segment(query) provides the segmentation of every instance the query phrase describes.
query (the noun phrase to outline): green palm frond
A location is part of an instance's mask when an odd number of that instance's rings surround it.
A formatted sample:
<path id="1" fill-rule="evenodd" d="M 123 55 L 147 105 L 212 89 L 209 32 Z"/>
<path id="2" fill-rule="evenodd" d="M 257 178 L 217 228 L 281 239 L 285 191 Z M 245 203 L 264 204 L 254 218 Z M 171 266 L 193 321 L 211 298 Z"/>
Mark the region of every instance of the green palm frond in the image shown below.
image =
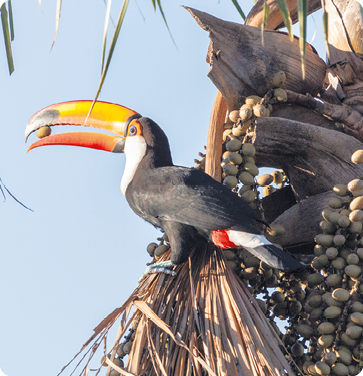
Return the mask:
<path id="1" fill-rule="evenodd" d="M 61 10 L 62 0 L 57 0 L 56 11 L 56 22 L 55 33 L 51 47 L 51 49 L 52 49 L 56 39 L 58 33 L 60 20 Z"/>
<path id="2" fill-rule="evenodd" d="M 1 22 L 3 31 L 5 46 L 8 65 L 9 72 L 10 76 L 14 70 L 14 63 L 13 59 L 11 46 L 11 42 L 14 38 L 13 21 L 12 16 L 11 5 L 8 1 L 9 13 L 6 7 L 6 1 L 0 6 L 1 18 Z"/>
<path id="3" fill-rule="evenodd" d="M 297 0 L 298 6 L 298 17 L 300 28 L 300 36 L 299 40 L 300 44 L 301 63 L 302 73 L 302 78 L 305 79 L 305 61 L 306 45 L 307 23 L 308 4 L 308 0 Z"/>
<path id="4" fill-rule="evenodd" d="M 129 0 L 124 0 L 119 16 L 117 22 L 113 36 L 111 42 L 108 53 L 102 72 L 100 81 L 95 98 L 90 109 L 89 115 L 91 113 L 94 105 L 98 98 L 104 83 L 113 54 L 119 35 L 124 19 L 127 9 L 129 2 Z"/>
<path id="5" fill-rule="evenodd" d="M 246 20 L 246 17 L 244 13 L 237 0 L 231 0 L 234 5 L 236 8 L 238 12 L 241 16 L 244 21 Z"/>
<path id="6" fill-rule="evenodd" d="M 111 8 L 112 0 L 108 0 L 107 3 L 105 21 L 104 30 L 102 48 L 101 66 L 101 70 L 103 70 L 104 66 L 105 55 L 106 49 L 107 38 L 108 28 L 110 17 L 110 12 Z"/>
<path id="7" fill-rule="evenodd" d="M 276 0 L 276 1 L 278 5 L 286 28 L 287 28 L 289 37 L 290 37 L 291 41 L 293 40 L 292 26 L 292 22 L 289 10 L 287 5 L 286 0 Z"/>
<path id="8" fill-rule="evenodd" d="M 263 21 L 261 25 L 261 40 L 263 47 L 264 45 L 264 31 L 267 27 L 268 18 L 269 14 L 269 7 L 267 3 L 267 0 L 264 1 L 263 10 Z"/>

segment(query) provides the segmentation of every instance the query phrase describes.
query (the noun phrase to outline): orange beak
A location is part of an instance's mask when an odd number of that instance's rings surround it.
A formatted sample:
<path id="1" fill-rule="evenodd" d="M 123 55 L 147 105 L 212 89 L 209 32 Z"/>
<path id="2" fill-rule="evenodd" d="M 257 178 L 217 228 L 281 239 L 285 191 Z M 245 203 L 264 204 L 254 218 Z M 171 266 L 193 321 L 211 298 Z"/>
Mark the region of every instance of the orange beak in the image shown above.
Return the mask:
<path id="1" fill-rule="evenodd" d="M 45 137 L 34 143 L 29 147 L 28 151 L 40 146 L 51 145 L 70 145 L 79 146 L 119 153 L 123 151 L 125 138 L 125 134 L 127 127 L 131 120 L 141 117 L 138 113 L 123 106 L 106 102 L 96 102 L 89 117 L 88 114 L 93 101 L 71 101 L 52 105 L 41 110 L 31 117 L 26 127 L 25 135 L 26 141 L 30 134 L 45 126 L 70 125 L 90 127 L 101 129 L 115 134 L 117 136 L 92 132 L 75 132 L 59 134 Z"/>

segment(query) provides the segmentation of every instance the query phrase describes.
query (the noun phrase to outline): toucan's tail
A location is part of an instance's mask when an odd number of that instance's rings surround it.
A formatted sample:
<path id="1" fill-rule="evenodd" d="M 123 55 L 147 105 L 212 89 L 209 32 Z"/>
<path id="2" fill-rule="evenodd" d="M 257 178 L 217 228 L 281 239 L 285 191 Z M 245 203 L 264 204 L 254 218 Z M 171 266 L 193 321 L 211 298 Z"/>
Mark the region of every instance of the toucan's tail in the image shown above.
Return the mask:
<path id="1" fill-rule="evenodd" d="M 224 230 L 213 231 L 211 237 L 214 244 L 223 249 L 228 248 L 238 248 L 242 247 L 249 251 L 252 254 L 272 267 L 288 272 L 299 271 L 305 268 L 300 262 L 270 242 L 262 235 L 253 234 L 240 231 L 222 229 Z"/>

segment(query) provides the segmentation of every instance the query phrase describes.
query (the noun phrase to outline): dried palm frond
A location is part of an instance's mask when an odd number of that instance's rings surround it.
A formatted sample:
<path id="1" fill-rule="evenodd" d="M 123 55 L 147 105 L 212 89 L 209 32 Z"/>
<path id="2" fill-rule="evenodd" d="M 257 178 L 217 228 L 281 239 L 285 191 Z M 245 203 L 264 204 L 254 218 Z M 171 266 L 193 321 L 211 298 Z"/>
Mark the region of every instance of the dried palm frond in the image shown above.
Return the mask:
<path id="1" fill-rule="evenodd" d="M 94 335 L 84 344 L 81 353 L 88 345 L 91 358 L 119 316 L 122 316 L 115 344 L 109 352 L 111 357 L 104 359 L 109 366 L 107 376 L 111 371 L 111 367 L 123 375 L 169 375 L 192 376 L 218 375 L 269 376 L 294 375 L 281 349 L 282 343 L 244 284 L 226 264 L 221 251 L 208 243 L 193 251 L 188 262 L 177 267 L 177 277 L 172 277 L 165 274 L 152 275 L 145 279 L 122 306 L 106 317 L 96 329 Z M 116 352 L 120 348 L 121 338 L 134 320 L 132 332 L 129 338 L 134 337 L 125 367 L 121 368 L 114 363 Z M 165 260 L 170 256 L 166 253 L 161 260 Z M 86 370 L 89 360 L 82 371 Z"/>

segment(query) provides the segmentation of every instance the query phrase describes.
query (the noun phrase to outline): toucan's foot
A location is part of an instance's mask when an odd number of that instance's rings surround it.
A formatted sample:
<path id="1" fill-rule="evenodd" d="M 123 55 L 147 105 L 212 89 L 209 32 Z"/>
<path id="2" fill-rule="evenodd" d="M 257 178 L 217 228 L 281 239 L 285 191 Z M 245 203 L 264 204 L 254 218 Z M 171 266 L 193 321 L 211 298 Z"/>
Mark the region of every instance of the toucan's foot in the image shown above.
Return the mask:
<path id="1" fill-rule="evenodd" d="M 164 261 L 162 262 L 153 264 L 147 267 L 147 268 L 144 273 L 140 278 L 138 282 L 140 283 L 143 279 L 147 277 L 147 275 L 155 273 L 164 273 L 169 274 L 175 277 L 177 273 L 174 271 L 165 268 L 175 266 L 171 261 Z"/>

